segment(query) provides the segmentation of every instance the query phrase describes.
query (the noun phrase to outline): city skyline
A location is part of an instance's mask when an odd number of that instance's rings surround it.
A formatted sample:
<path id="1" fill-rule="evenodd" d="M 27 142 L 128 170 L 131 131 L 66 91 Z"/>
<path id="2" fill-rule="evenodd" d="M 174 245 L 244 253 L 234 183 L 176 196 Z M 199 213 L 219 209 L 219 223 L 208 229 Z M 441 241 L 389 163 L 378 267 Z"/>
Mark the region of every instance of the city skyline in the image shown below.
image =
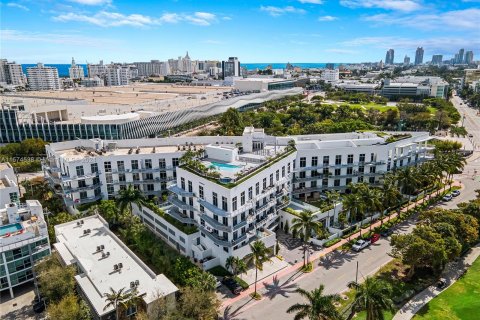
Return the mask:
<path id="1" fill-rule="evenodd" d="M 429 5 L 417 0 L 361 1 L 344 0 L 336 1 L 304 0 L 250 2 L 238 3 L 220 2 L 199 4 L 192 1 L 167 1 L 155 4 L 126 1 L 94 0 L 71 0 L 60 5 L 42 1 L 35 3 L 29 1 L 1 2 L 2 17 L 1 35 L 2 57 L 22 63 L 69 63 L 73 54 L 77 59 L 77 63 L 104 61 L 149 61 L 153 59 L 165 60 L 179 55 L 188 50 L 194 59 L 225 59 L 231 56 L 238 56 L 243 63 L 282 62 L 351 62 L 379 61 L 385 58 L 385 51 L 394 47 L 396 57 L 415 56 L 416 47 L 423 47 L 425 51 L 424 61 L 430 61 L 433 54 L 441 54 L 446 59 L 453 57 L 460 47 L 476 52 L 480 51 L 480 32 L 477 22 L 480 18 L 480 6 L 478 2 L 466 1 L 450 4 L 437 3 Z M 33 46 L 36 50 L 26 50 L 27 46 Z"/>

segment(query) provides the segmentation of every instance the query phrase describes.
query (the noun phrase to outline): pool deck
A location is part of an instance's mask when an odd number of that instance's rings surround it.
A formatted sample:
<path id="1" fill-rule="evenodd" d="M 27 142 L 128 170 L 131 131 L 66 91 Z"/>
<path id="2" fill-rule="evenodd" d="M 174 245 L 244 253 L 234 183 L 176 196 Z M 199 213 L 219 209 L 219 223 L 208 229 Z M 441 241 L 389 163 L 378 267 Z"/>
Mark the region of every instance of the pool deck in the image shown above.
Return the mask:
<path id="1" fill-rule="evenodd" d="M 21 233 L 24 229 L 21 223 L 19 222 L 9 224 L 0 226 L 0 237 L 3 237 L 7 235 L 7 234 L 12 235 L 14 235 L 18 233 Z"/>

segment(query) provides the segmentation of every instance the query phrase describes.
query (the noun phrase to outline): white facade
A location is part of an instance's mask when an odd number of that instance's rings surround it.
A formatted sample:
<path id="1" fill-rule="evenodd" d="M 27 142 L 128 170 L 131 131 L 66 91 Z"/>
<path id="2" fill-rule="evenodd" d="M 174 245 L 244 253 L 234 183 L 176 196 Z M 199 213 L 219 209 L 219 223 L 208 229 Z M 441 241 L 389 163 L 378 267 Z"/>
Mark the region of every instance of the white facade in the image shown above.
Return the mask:
<path id="1" fill-rule="evenodd" d="M 321 75 L 321 79 L 325 81 L 334 82 L 339 80 L 339 70 L 337 69 L 329 70 L 331 69 L 326 69 L 324 70 L 323 70 Z"/>
<path id="2" fill-rule="evenodd" d="M 138 77 L 138 70 L 130 65 L 111 65 L 107 67 L 105 76 L 106 80 L 106 86 L 119 86 L 126 85 L 130 84 L 132 78 Z"/>
<path id="3" fill-rule="evenodd" d="M 84 77 L 84 70 L 82 66 L 80 66 L 76 65 L 74 58 L 72 58 L 72 62 L 70 67 L 69 70 L 69 75 L 70 79 L 83 79 Z"/>
<path id="4" fill-rule="evenodd" d="M 268 247 L 274 246 L 276 240 L 274 231 L 279 225 L 279 213 L 292 197 L 300 199 L 317 198 L 327 190 L 347 191 L 349 184 L 364 181 L 375 185 L 380 184 L 385 173 L 404 166 L 413 165 L 431 158 L 426 142 L 430 139 L 428 133 L 412 132 L 395 142 L 387 143 L 385 139 L 399 133 L 387 133 L 381 136 L 374 133 L 353 133 L 276 137 L 266 135 L 261 129 L 246 128 L 243 136 L 191 137 L 177 137 L 165 139 L 125 140 L 119 141 L 81 140 L 50 144 L 46 149 L 49 160 L 44 166 L 45 173 L 52 183 L 61 186 L 59 193 L 64 194 L 67 205 L 74 207 L 79 204 L 115 197 L 121 189 L 131 185 L 140 190 L 147 196 L 159 198 L 169 190 L 169 205 L 164 208 L 166 214 L 175 219 L 182 225 L 196 227 L 198 231 L 192 232 L 173 224 L 150 208 L 143 207 L 134 209 L 147 226 L 184 254 L 201 263 L 205 269 L 223 263 L 230 255 L 243 257 L 249 253 L 248 243 L 257 239 L 265 242 Z M 195 169 L 179 166 L 180 159 L 186 150 L 198 151 L 204 150 L 199 161 L 207 168 L 215 168 L 220 178 L 210 178 Z M 296 150 L 289 149 L 288 145 L 291 140 L 296 141 Z"/>
<path id="5" fill-rule="evenodd" d="M 21 65 L 14 62 L 9 62 L 5 59 L 0 59 L 0 83 L 4 83 L 15 86 L 24 86 L 26 83 L 26 79 L 22 69 Z"/>
<path id="6" fill-rule="evenodd" d="M 148 313 L 153 303 L 159 299 L 166 298 L 168 302 L 174 303 L 178 288 L 167 278 L 163 274 L 157 275 L 130 250 L 114 233 L 110 231 L 105 220 L 98 215 L 95 215 L 55 226 L 55 236 L 57 241 L 54 245 L 63 264 L 68 266 L 74 265 L 78 273 L 75 277 L 81 295 L 86 297 L 85 301 L 89 304 L 94 319 L 108 319 L 116 312 L 113 306 L 108 306 L 104 296 L 112 288 L 117 292 L 124 287 L 127 294 L 135 289 L 138 293 L 138 297 L 145 303 Z"/>
<path id="7" fill-rule="evenodd" d="M 16 182 L 16 178 L 15 173 L 12 166 L 8 163 L 0 163 L 0 208 L 4 208 L 6 204 L 14 203 L 18 202 L 19 198 L 19 190 L 18 186 Z"/>
<path id="8" fill-rule="evenodd" d="M 38 63 L 36 67 L 31 67 L 27 68 L 27 74 L 28 82 L 30 90 L 60 90 L 60 83 L 58 73 L 58 69 L 53 67 L 45 67 L 42 63 Z"/>

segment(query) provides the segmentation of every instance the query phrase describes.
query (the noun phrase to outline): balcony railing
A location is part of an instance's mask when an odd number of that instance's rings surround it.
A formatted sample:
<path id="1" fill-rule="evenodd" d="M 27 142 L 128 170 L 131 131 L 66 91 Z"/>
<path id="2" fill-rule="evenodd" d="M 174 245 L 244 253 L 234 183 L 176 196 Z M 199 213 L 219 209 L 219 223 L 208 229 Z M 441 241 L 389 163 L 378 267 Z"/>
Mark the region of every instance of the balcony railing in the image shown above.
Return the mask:
<path id="1" fill-rule="evenodd" d="M 192 206 L 180 200 L 175 196 L 169 196 L 168 199 L 170 203 L 171 203 L 178 208 L 188 210 L 194 211 L 196 210 L 195 207 Z"/>
<path id="2" fill-rule="evenodd" d="M 298 167 L 294 169 L 295 172 L 304 171 L 314 170 L 318 170 L 326 168 L 337 168 L 350 167 L 367 166 L 378 165 L 382 165 L 386 164 L 386 161 L 372 161 L 368 162 L 359 162 L 343 164 L 333 164 L 323 165 L 323 164 L 315 166 L 303 167 Z"/>
<path id="3" fill-rule="evenodd" d="M 232 231 L 232 227 L 231 226 L 227 226 L 212 218 L 206 214 L 201 214 L 200 217 L 202 219 L 206 222 L 214 229 L 221 230 L 221 231 L 230 232 Z"/>
<path id="4" fill-rule="evenodd" d="M 62 188 L 63 192 L 67 194 L 77 192 L 89 190 L 95 189 L 101 187 L 102 184 L 101 183 L 97 183 L 97 184 L 88 185 L 84 187 L 64 187 Z"/>
<path id="5" fill-rule="evenodd" d="M 208 231 L 207 228 L 207 227 L 200 225 L 199 228 L 203 233 L 215 243 L 219 245 L 224 246 L 231 247 L 232 245 L 233 244 L 226 239 L 222 237 L 221 237 L 217 234 L 213 233 L 213 227 L 212 229 L 211 227 L 212 231 Z"/>
<path id="6" fill-rule="evenodd" d="M 198 199 L 198 202 L 208 210 L 213 213 L 218 215 L 224 217 L 230 216 L 230 213 L 221 209 L 214 205 L 202 199 Z"/>
<path id="7" fill-rule="evenodd" d="M 179 187 L 175 184 L 172 185 L 166 188 L 170 191 L 181 196 L 190 197 L 195 197 L 195 193 L 193 192 L 189 192 Z"/>

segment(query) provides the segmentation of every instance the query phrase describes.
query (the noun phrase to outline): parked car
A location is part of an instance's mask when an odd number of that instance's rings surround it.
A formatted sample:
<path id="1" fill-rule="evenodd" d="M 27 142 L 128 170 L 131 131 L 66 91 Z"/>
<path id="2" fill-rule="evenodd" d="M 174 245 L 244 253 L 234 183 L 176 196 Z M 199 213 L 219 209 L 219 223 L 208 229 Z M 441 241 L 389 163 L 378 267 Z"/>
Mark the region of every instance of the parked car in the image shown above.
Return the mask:
<path id="1" fill-rule="evenodd" d="M 376 242 L 380 239 L 380 234 L 374 233 L 376 234 L 373 234 L 370 240 L 370 241 L 372 244 Z"/>
<path id="2" fill-rule="evenodd" d="M 386 229 L 382 231 L 381 234 L 382 237 L 388 237 L 393 234 L 393 231 L 390 229 Z"/>
<path id="3" fill-rule="evenodd" d="M 225 286 L 227 286 L 233 294 L 238 295 L 244 290 L 242 288 L 234 279 L 230 278 L 224 278 L 222 282 Z"/>
<path id="4" fill-rule="evenodd" d="M 453 199 L 452 194 L 448 193 L 450 194 L 446 194 L 442 199 L 442 200 L 447 202 L 452 200 Z"/>
<path id="5" fill-rule="evenodd" d="M 352 246 L 352 250 L 358 252 L 369 246 L 370 246 L 371 242 L 369 241 L 363 240 L 359 240 Z"/>
<path id="6" fill-rule="evenodd" d="M 459 196 L 461 192 L 459 191 L 461 190 L 454 190 L 454 192 L 453 190 L 451 194 L 454 198 L 455 197 Z"/>
<path id="7" fill-rule="evenodd" d="M 35 297 L 33 303 L 33 311 L 36 313 L 42 313 L 45 309 L 45 301 L 42 297 L 36 296 Z"/>
<path id="8" fill-rule="evenodd" d="M 444 279 L 440 279 L 437 283 L 436 285 L 439 290 L 440 288 L 440 290 L 445 288 L 447 285 L 446 281 Z"/>

